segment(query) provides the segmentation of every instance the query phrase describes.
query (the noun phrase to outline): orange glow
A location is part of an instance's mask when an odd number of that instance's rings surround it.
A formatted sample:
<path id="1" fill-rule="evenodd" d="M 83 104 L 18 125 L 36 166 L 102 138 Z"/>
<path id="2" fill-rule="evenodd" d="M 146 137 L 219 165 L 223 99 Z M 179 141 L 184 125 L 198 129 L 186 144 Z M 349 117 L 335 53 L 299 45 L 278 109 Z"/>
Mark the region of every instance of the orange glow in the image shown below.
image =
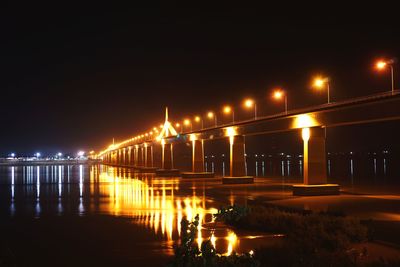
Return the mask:
<path id="1" fill-rule="evenodd" d="M 314 80 L 313 85 L 313 87 L 320 89 L 324 87 L 325 83 L 328 82 L 328 78 L 318 77 L 317 76 Z"/>
<path id="2" fill-rule="evenodd" d="M 376 63 L 376 67 L 378 70 L 382 70 L 386 68 L 387 66 L 387 62 L 382 60 L 380 60 Z"/>
<path id="3" fill-rule="evenodd" d="M 248 108 L 250 108 L 254 106 L 254 100 L 250 99 L 246 99 L 244 102 L 244 106 Z"/>
<path id="4" fill-rule="evenodd" d="M 296 116 L 293 123 L 292 128 L 296 129 L 301 128 L 306 128 L 310 127 L 319 126 L 320 125 L 313 115 L 306 114 L 303 114 Z"/>
<path id="5" fill-rule="evenodd" d="M 208 112 L 207 115 L 208 118 L 211 119 L 214 117 L 214 113 L 212 112 Z"/>
<path id="6" fill-rule="evenodd" d="M 223 112 L 226 114 L 228 114 L 232 112 L 232 108 L 230 106 L 226 106 L 223 108 Z"/>
<path id="7" fill-rule="evenodd" d="M 176 127 L 180 127 L 180 123 L 176 123 L 175 125 Z"/>
<path id="8" fill-rule="evenodd" d="M 229 127 L 225 129 L 225 136 L 230 137 L 237 135 L 237 132 L 235 127 Z"/>
<path id="9" fill-rule="evenodd" d="M 199 116 L 197 116 L 194 118 L 195 122 L 200 122 L 200 120 L 201 120 Z"/>
<path id="10" fill-rule="evenodd" d="M 186 125 L 186 126 L 190 125 L 190 120 L 189 119 L 185 119 L 184 121 L 184 125 Z"/>
<path id="11" fill-rule="evenodd" d="M 276 89 L 273 94 L 273 98 L 275 98 L 277 100 L 283 99 L 281 98 L 285 95 L 284 94 L 283 90 L 279 89 Z"/>
<path id="12" fill-rule="evenodd" d="M 303 141 L 308 142 L 308 141 L 310 138 L 310 129 L 308 128 L 303 128 L 302 131 L 302 137 Z"/>

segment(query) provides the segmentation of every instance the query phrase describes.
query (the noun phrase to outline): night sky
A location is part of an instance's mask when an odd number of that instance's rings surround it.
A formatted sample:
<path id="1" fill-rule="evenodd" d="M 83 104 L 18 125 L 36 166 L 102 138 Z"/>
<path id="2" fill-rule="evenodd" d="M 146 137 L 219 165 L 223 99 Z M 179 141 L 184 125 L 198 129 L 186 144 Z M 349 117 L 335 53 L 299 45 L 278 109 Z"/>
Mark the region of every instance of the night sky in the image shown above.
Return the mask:
<path id="1" fill-rule="evenodd" d="M 257 99 L 261 116 L 283 111 L 281 105 L 270 100 L 271 89 L 279 85 L 288 90 L 289 108 L 309 106 L 324 103 L 326 95 L 315 93 L 310 87 L 311 77 L 320 73 L 330 76 L 333 101 L 390 90 L 390 73 L 377 73 L 373 68 L 373 62 L 380 57 L 400 57 L 400 27 L 386 10 L 389 6 L 371 6 L 369 12 L 353 9 L 336 9 L 329 12 L 288 12 L 286 8 L 258 7 L 251 8 L 226 6 L 216 7 L 179 8 L 172 5 L 137 8 L 83 5 L 63 5 L 57 4 L 5 6 L 0 11 L 1 34 L 0 55 L 1 122 L 0 157 L 14 151 L 20 154 L 66 152 L 103 148 L 110 143 L 113 137 L 118 141 L 143 132 L 163 121 L 164 106 L 169 106 L 172 119 L 179 120 L 190 115 L 204 114 L 208 110 L 220 110 L 223 104 L 238 105 L 237 116 L 244 118 L 251 115 L 239 109 L 241 99 L 251 96 Z M 399 133 L 398 123 L 384 126 L 391 130 L 392 137 Z"/>

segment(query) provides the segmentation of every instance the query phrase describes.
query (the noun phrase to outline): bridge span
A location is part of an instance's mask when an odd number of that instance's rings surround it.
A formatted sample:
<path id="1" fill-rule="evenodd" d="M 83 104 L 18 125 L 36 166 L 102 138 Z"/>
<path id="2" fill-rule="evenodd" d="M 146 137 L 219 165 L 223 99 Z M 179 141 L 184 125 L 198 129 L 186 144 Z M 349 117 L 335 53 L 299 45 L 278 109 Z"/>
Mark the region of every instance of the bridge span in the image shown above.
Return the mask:
<path id="1" fill-rule="evenodd" d="M 168 118 L 168 109 L 166 109 L 166 115 L 164 124 L 160 130 L 156 129 L 148 133 L 136 136 L 117 144 L 113 144 L 96 155 L 105 164 L 135 168 L 144 172 L 154 172 L 159 176 L 181 176 L 185 178 L 198 177 L 214 177 L 214 173 L 204 172 L 204 142 L 224 138 L 229 138 L 230 153 L 229 162 L 229 176 L 222 178 L 223 183 L 254 183 L 254 177 L 247 176 L 245 165 L 245 137 L 248 136 L 293 131 L 298 131 L 302 138 L 303 144 L 303 185 L 293 186 L 293 193 L 299 195 L 339 194 L 339 185 L 327 183 L 326 148 L 326 129 L 341 126 L 373 123 L 387 121 L 400 120 L 400 91 L 397 91 L 373 95 L 286 112 L 228 124 L 180 133 L 175 130 Z M 192 155 L 192 172 L 181 172 L 174 168 L 174 145 L 178 143 L 187 143 L 191 145 Z M 155 146 L 161 146 L 161 162 L 154 162 L 154 150 Z"/>

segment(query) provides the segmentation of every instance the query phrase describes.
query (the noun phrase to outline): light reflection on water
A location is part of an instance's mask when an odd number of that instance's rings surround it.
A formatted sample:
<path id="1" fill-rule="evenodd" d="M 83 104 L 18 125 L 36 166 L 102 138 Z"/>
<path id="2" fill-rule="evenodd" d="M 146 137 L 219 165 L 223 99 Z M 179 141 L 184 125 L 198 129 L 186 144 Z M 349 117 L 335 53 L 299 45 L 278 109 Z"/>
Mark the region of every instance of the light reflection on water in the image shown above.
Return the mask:
<path id="1" fill-rule="evenodd" d="M 215 231 L 207 227 L 203 227 L 205 223 L 208 225 L 213 222 L 212 214 L 216 213 L 218 209 L 211 207 L 207 207 L 207 203 L 204 193 L 201 197 L 197 195 L 194 189 L 192 195 L 183 197 L 178 195 L 179 187 L 179 179 L 174 178 L 168 179 L 152 179 L 150 176 L 143 179 L 131 179 L 127 173 L 118 175 L 115 168 L 110 167 L 101 172 L 99 176 L 100 183 L 106 185 L 101 188 L 100 194 L 109 196 L 110 200 L 99 208 L 102 211 L 117 216 L 121 215 L 135 218 L 135 222 L 153 230 L 155 234 L 160 234 L 168 241 L 176 240 L 181 235 L 180 222 L 185 217 L 190 221 L 194 220 L 195 216 L 199 215 L 199 230 L 197 236 L 197 242 L 200 247 L 201 242 L 209 238 L 215 245 L 217 250 L 226 253 L 230 253 L 235 250 L 238 243 L 238 237 L 232 230 L 223 230 Z"/>
<path id="2" fill-rule="evenodd" d="M 104 166 L 28 166 L 6 167 L 0 168 L 0 181 L 2 185 L 0 203 L 9 202 L 9 216 L 28 215 L 38 218 L 44 215 L 53 214 L 59 216 L 73 214 L 89 216 L 93 214 L 102 214 L 132 218 L 133 222 L 144 227 L 155 234 L 157 240 L 165 240 L 170 246 L 163 252 L 171 254 L 173 241 L 178 240 L 181 235 L 180 222 L 185 217 L 190 221 L 199 215 L 199 230 L 197 236 L 198 244 L 208 239 L 215 245 L 218 252 L 225 254 L 235 251 L 242 251 L 239 245 L 242 239 L 250 239 L 245 235 L 240 235 L 225 227 L 217 227 L 213 220 L 213 216 L 217 211 L 215 202 L 207 198 L 204 187 L 196 187 L 196 186 L 181 188 L 181 180 L 177 178 L 155 178 L 152 174 L 142 176 L 125 169 L 115 168 Z M 231 193 L 230 204 L 234 204 L 235 196 Z M 252 248 L 247 245 L 246 252 Z"/>

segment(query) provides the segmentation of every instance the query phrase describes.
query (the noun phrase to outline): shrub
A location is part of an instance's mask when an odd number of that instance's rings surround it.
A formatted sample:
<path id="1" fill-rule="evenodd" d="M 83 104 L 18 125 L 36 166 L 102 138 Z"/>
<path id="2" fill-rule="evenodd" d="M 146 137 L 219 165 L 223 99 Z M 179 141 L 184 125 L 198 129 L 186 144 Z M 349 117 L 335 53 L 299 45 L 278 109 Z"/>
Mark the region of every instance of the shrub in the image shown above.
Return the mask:
<path id="1" fill-rule="evenodd" d="M 210 240 L 207 240 L 201 243 L 200 250 L 195 242 L 195 238 L 197 234 L 199 222 L 199 216 L 197 215 L 192 223 L 184 218 L 181 222 L 181 234 L 180 243 L 175 246 L 175 256 L 173 261 L 167 266 L 182 267 L 247 267 L 258 267 L 260 264 L 250 253 L 240 254 L 233 253 L 228 256 L 223 256 L 217 253 Z"/>

